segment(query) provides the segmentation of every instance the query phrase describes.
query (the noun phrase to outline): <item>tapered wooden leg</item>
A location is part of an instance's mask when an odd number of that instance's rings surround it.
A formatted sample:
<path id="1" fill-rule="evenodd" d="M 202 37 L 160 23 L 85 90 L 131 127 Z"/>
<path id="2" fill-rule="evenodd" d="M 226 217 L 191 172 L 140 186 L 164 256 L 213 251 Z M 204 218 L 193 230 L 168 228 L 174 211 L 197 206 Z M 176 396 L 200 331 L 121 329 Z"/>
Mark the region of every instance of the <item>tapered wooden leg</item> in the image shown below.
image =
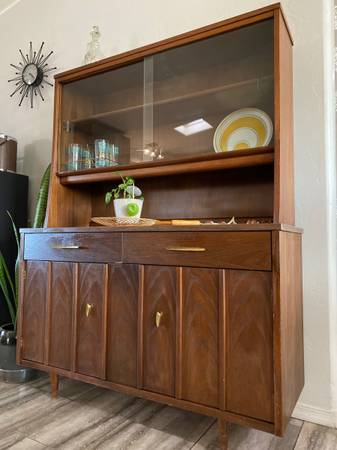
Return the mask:
<path id="1" fill-rule="evenodd" d="M 226 421 L 222 419 L 218 419 L 219 433 L 219 449 L 222 450 L 228 450 L 228 441 L 229 425 Z"/>
<path id="2" fill-rule="evenodd" d="M 57 374 L 53 373 L 50 373 L 51 394 L 52 399 L 53 398 L 57 398 L 59 382 L 59 378 Z"/>

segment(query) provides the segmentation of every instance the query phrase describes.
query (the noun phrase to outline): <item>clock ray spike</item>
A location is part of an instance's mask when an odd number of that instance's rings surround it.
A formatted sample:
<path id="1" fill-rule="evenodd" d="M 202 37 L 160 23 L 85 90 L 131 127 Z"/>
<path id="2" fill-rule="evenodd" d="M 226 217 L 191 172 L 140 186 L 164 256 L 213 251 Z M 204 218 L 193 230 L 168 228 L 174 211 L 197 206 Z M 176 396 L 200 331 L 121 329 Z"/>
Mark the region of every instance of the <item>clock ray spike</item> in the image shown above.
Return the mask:
<path id="1" fill-rule="evenodd" d="M 11 95 L 10 93 L 10 97 L 13 97 L 17 91 L 18 92 L 24 85 L 24 83 L 20 84 L 12 93 Z"/>
<path id="2" fill-rule="evenodd" d="M 35 62 L 36 64 L 39 60 L 41 53 L 42 50 L 44 45 L 44 43 L 43 41 L 38 52 L 36 56 Z"/>
<path id="3" fill-rule="evenodd" d="M 53 87 L 53 84 L 48 81 L 44 79 L 44 82 L 50 86 Z"/>
<path id="4" fill-rule="evenodd" d="M 19 49 L 19 51 L 23 60 L 23 61 L 25 65 L 29 63 L 28 62 L 25 57 L 21 49 Z"/>
<path id="5" fill-rule="evenodd" d="M 30 100 L 31 108 L 33 108 L 33 99 L 34 101 L 33 93 L 34 95 L 33 90 L 33 88 L 31 88 L 30 91 Z"/>
<path id="6" fill-rule="evenodd" d="M 11 82 L 21 80 L 22 82 L 22 77 L 20 76 L 17 77 L 12 79 L 7 80 L 9 81 L 7 82 Z"/>
<path id="7" fill-rule="evenodd" d="M 43 102 L 45 100 L 42 94 L 41 90 L 39 86 L 37 86 L 37 90 Z"/>
<path id="8" fill-rule="evenodd" d="M 36 51 L 34 51 L 33 57 L 33 61 L 31 62 L 35 63 L 36 55 Z"/>
<path id="9" fill-rule="evenodd" d="M 17 66 L 13 64 L 11 64 L 9 65 L 20 71 L 21 74 L 22 68 Z"/>
<path id="10" fill-rule="evenodd" d="M 20 101 L 19 106 L 21 106 L 24 98 L 25 98 L 26 91 L 28 90 L 28 86 L 25 86 L 25 87 L 22 93 Z"/>
<path id="11" fill-rule="evenodd" d="M 33 59 L 33 52 L 32 45 L 32 41 L 30 41 L 29 56 L 29 62 L 32 63 Z"/>
<path id="12" fill-rule="evenodd" d="M 42 59 L 43 55 L 42 56 L 38 62 L 41 66 L 43 65 L 54 52 L 52 50 L 49 54 Z"/>
<path id="13" fill-rule="evenodd" d="M 50 68 L 44 71 L 44 75 L 45 74 L 49 72 L 57 69 L 57 67 L 54 67 Z"/>

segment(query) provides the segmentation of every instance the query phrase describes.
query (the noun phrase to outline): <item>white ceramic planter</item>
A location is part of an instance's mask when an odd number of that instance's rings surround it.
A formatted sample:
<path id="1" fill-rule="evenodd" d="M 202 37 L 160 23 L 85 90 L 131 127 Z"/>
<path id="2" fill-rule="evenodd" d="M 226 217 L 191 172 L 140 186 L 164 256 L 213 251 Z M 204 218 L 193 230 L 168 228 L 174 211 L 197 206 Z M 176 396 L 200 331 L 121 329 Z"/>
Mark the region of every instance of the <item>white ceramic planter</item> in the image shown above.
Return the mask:
<path id="1" fill-rule="evenodd" d="M 116 199 L 112 202 L 114 202 L 115 216 L 121 218 L 134 218 L 136 219 L 141 217 L 141 213 L 143 204 L 143 200 L 141 199 Z M 133 216 L 129 216 L 127 213 L 127 205 L 131 203 L 138 204 L 139 210 L 138 214 Z"/>

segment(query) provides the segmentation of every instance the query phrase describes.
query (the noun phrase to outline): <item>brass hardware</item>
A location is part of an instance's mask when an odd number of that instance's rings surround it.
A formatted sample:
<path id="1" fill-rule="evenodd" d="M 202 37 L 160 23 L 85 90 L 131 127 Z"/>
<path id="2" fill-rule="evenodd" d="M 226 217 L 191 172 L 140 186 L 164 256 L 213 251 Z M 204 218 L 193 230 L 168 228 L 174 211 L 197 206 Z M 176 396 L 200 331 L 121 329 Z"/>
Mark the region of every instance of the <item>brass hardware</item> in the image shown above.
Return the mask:
<path id="1" fill-rule="evenodd" d="M 90 317 L 89 316 L 92 312 L 94 308 L 94 304 L 91 304 L 87 303 L 85 309 L 85 313 L 86 317 Z"/>
<path id="2" fill-rule="evenodd" d="M 198 247 L 177 247 L 171 246 L 173 247 L 168 247 L 165 249 L 169 251 L 184 252 L 202 252 L 206 251 L 206 248 Z"/>
<path id="3" fill-rule="evenodd" d="M 25 269 L 23 269 L 22 272 L 22 279 L 25 280 L 26 280 L 27 273 Z"/>
<path id="4" fill-rule="evenodd" d="M 156 327 L 159 328 L 162 316 L 163 316 L 163 312 L 156 312 L 156 316 L 155 320 L 156 324 Z"/>
<path id="5" fill-rule="evenodd" d="M 75 245 L 56 245 L 52 247 L 53 249 L 64 250 L 76 249 L 80 249 L 82 247 Z"/>

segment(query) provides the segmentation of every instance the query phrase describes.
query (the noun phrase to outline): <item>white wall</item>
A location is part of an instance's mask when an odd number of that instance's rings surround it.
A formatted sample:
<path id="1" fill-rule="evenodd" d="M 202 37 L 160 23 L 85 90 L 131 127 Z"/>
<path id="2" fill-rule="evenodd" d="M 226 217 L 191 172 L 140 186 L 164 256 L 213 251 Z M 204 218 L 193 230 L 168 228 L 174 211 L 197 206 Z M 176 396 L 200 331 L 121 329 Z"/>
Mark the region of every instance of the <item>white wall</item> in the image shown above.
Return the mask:
<path id="1" fill-rule="evenodd" d="M 337 380 L 335 359 L 337 334 L 336 324 L 335 221 L 335 166 L 332 129 L 332 48 L 330 52 L 332 30 L 329 15 L 332 9 L 332 0 L 284 0 L 282 3 L 295 40 L 294 57 L 296 180 L 297 202 L 297 224 L 305 229 L 303 243 L 304 271 L 304 310 L 306 385 L 296 411 L 296 415 L 328 424 L 336 423 L 335 411 L 334 386 Z M 102 34 L 102 49 L 107 56 L 140 46 L 269 4 L 270 0 L 184 0 L 173 0 L 166 2 L 155 0 L 125 0 L 121 1 L 101 0 L 48 0 L 12 1 L 14 5 L 0 16 L 0 130 L 17 137 L 19 142 L 20 170 L 30 176 L 31 185 L 30 207 L 33 207 L 41 173 L 50 160 L 52 133 L 53 93 L 50 88 L 46 94 L 46 102 L 31 110 L 29 106 L 17 107 L 17 99 L 9 99 L 10 89 L 7 80 L 12 74 L 9 64 L 19 62 L 18 48 L 26 49 L 30 39 L 37 46 L 44 39 L 48 48 L 55 50 L 54 62 L 61 71 L 81 65 L 91 25 L 99 24 Z"/>

